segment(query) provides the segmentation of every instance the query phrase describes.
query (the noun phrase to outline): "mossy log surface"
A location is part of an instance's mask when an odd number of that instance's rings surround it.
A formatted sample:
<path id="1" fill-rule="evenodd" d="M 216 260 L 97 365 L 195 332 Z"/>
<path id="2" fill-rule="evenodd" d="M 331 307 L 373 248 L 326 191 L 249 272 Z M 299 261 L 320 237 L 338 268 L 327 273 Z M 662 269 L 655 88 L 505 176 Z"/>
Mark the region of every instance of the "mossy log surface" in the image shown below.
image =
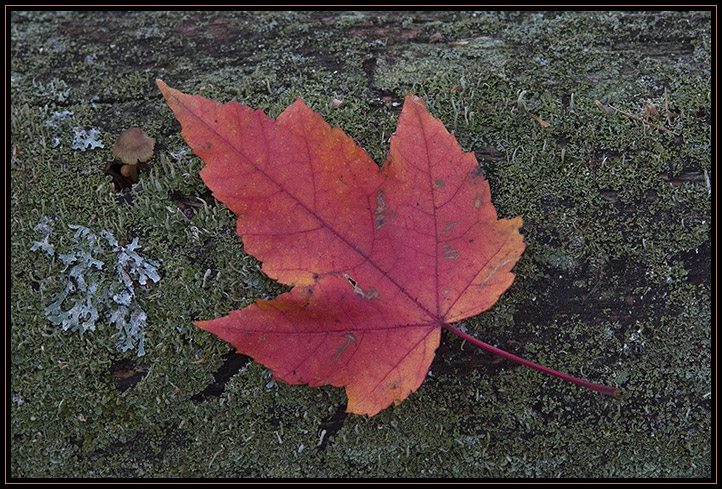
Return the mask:
<path id="1" fill-rule="evenodd" d="M 14 11 L 9 14 L 11 123 L 10 172 L 10 386 L 9 478 L 162 477 L 242 478 L 246 477 L 705 478 L 712 477 L 711 288 L 712 168 L 711 11 L 642 12 L 132 12 Z M 515 268 L 516 281 L 492 309 L 462 325 L 474 337 L 552 368 L 623 390 L 618 401 L 500 359 L 445 332 L 426 382 L 404 402 L 370 418 L 346 414 L 344 391 L 331 387 L 311 388 L 275 383 L 267 370 L 191 324 L 285 291 L 262 274 L 259 263 L 244 253 L 233 215 L 210 195 L 197 174 L 203 164 L 188 149 L 154 82 L 157 77 L 182 91 L 224 101 L 236 99 L 275 117 L 298 97 L 356 140 L 378 163 L 384 162 L 405 94 L 421 95 L 466 151 L 475 151 L 500 217 L 523 216 L 527 250 Z M 99 317 L 85 333 L 52 325 L 45 311 L 77 278 L 63 259 L 75 245 L 73 224 L 112 233 L 123 247 L 137 239 L 139 255 L 158 262 L 159 281 L 134 285 L 134 303 L 145 315 L 142 356 L 138 356 L 139 330 L 128 334 L 132 341 L 121 348 L 110 316 L 114 298 L 94 305 Z M 154 157 L 139 166 L 138 183 L 123 182 L 111 151 L 119 132 L 136 125 L 156 140 Z M 121 280 L 115 267 L 91 268 L 98 291 Z M 119 253 L 107 249 L 96 257 L 109 264 Z"/>

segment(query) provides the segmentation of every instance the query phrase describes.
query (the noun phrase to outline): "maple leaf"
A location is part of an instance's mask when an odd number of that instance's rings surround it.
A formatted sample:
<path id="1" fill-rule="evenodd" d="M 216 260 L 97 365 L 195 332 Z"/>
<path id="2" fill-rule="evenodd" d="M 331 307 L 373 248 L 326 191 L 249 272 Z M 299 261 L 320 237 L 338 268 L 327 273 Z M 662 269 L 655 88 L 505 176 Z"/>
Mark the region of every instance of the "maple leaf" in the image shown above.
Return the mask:
<path id="1" fill-rule="evenodd" d="M 389 157 L 381 168 L 339 128 L 332 128 L 299 99 L 275 119 L 234 101 L 226 104 L 182 93 L 157 80 L 160 89 L 182 127 L 182 136 L 206 165 L 199 173 L 216 198 L 238 215 L 237 228 L 247 252 L 262 261 L 265 274 L 294 288 L 272 300 L 262 300 L 222 318 L 194 323 L 199 327 L 213 333 L 273 371 L 274 377 L 289 384 L 345 386 L 348 399 L 347 411 L 372 416 L 393 403 L 400 403 L 420 386 L 428 372 L 444 327 L 477 345 L 536 368 L 601 391 L 613 389 L 575 379 L 499 350 L 460 331 L 451 324 L 486 311 L 513 282 L 512 268 L 526 248 L 519 230 L 523 219 L 499 219 L 490 197 L 490 190 L 472 153 L 465 153 L 439 120 L 430 116 L 421 97 L 406 96 L 397 131 L 391 138 Z"/>

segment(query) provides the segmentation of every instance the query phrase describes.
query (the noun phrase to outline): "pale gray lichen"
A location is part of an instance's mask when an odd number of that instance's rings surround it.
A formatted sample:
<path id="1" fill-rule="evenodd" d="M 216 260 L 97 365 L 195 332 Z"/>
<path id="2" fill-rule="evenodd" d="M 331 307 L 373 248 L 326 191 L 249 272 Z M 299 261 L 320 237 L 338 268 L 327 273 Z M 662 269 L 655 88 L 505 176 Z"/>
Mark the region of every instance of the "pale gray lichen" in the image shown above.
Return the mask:
<path id="1" fill-rule="evenodd" d="M 136 250 L 141 248 L 136 237 L 127 246 L 121 246 L 110 231 L 101 231 L 99 237 L 88 228 L 80 225 L 68 225 L 76 231 L 71 238 L 72 245 L 66 253 L 57 252 L 57 257 L 65 266 L 59 278 L 66 285 L 45 311 L 47 319 L 64 330 L 78 331 L 81 335 L 88 330 L 94 330 L 99 320 L 107 316 L 109 324 L 114 324 L 118 330 L 116 347 L 124 351 L 137 347 L 139 357 L 144 354 L 145 329 L 147 320 L 146 314 L 136 303 L 135 285 L 148 286 L 148 281 L 157 282 L 161 279 L 158 272 L 159 262 L 141 257 Z M 43 240 L 33 242 L 32 251 L 41 250 L 52 256 L 56 254 L 55 246 L 50 241 L 52 221 L 44 216 L 34 229 L 43 233 Z M 103 267 L 108 264 L 115 269 L 114 279 L 109 278 Z"/>
<path id="2" fill-rule="evenodd" d="M 54 254 L 54 247 L 49 241 L 49 237 L 52 233 L 51 227 L 52 225 L 52 221 L 46 217 L 44 215 L 34 228 L 35 231 L 39 231 L 43 233 L 43 237 L 42 241 L 34 241 L 30 251 L 36 251 L 37 249 L 41 249 L 51 256 L 55 255 Z"/>
<path id="3" fill-rule="evenodd" d="M 99 140 L 100 136 L 100 132 L 96 129 L 91 129 L 88 131 L 81 127 L 73 127 L 74 135 L 74 139 L 72 144 L 72 148 L 84 151 L 89 148 L 91 150 L 97 147 L 104 148 L 103 142 Z"/>

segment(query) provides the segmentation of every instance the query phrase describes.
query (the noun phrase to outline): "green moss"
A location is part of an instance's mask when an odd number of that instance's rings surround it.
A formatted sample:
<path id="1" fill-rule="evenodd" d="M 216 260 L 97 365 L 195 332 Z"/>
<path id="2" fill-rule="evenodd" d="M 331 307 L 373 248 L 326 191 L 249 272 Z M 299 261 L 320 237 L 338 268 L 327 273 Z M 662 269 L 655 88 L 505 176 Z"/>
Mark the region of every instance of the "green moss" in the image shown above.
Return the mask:
<path id="1" fill-rule="evenodd" d="M 711 12 L 280 12 L 261 12 L 12 12 L 11 17 L 11 332 L 11 477 L 711 477 L 711 244 Z M 154 83 L 157 77 L 186 92 L 226 101 L 235 98 L 274 117 L 298 97 L 360 143 L 378 163 L 384 162 L 405 93 L 419 93 L 467 151 L 476 151 L 500 217 L 523 216 L 527 250 L 515 268 L 516 282 L 492 309 L 464 324 L 478 338 L 561 371 L 624 389 L 618 402 L 523 367 L 503 362 L 445 333 L 425 384 L 405 401 L 370 419 L 351 415 L 336 423 L 345 403 L 343 389 L 272 385 L 265 368 L 250 362 L 230 379 L 219 396 L 200 396 L 233 348 L 191 325 L 286 290 L 263 275 L 258 262 L 244 253 L 233 215 L 209 195 L 197 173 L 203 164 L 189 152 Z M 128 390 L 118 391 L 111 365 L 125 357 L 113 347 L 112 328 L 98 328 L 81 336 L 49 327 L 43 311 L 57 293 L 62 265 L 29 249 L 38 236 L 32 229 L 42 216 L 57 217 L 58 225 L 81 224 L 112 231 L 119 239 L 139 238 L 148 256 L 162 258 L 161 280 L 145 293 L 148 317 L 146 355 L 134 363 L 145 376 Z M 133 189 L 114 194 L 104 173 L 117 133 L 139 125 L 157 140 L 156 154 Z M 681 139 L 610 110 L 605 115 L 595 100 L 642 118 L 649 102 L 660 112 L 649 120 L 683 135 Z M 75 126 L 99 130 L 105 148 L 72 150 Z M 550 123 L 543 128 L 529 114 Z M 444 42 L 429 42 L 436 32 Z M 54 113 L 74 112 L 63 120 Z M 334 97 L 344 102 L 332 110 Z"/>

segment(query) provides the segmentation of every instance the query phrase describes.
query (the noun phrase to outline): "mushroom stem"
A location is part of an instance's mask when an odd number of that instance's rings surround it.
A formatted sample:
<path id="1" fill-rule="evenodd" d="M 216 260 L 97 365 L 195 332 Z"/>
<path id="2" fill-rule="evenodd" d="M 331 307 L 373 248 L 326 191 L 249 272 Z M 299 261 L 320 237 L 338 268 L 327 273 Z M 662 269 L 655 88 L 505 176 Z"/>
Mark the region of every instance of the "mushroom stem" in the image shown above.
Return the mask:
<path id="1" fill-rule="evenodd" d="M 138 182 L 138 178 L 137 165 L 126 164 L 122 166 L 120 171 L 122 175 L 127 177 L 131 179 L 134 183 Z"/>

